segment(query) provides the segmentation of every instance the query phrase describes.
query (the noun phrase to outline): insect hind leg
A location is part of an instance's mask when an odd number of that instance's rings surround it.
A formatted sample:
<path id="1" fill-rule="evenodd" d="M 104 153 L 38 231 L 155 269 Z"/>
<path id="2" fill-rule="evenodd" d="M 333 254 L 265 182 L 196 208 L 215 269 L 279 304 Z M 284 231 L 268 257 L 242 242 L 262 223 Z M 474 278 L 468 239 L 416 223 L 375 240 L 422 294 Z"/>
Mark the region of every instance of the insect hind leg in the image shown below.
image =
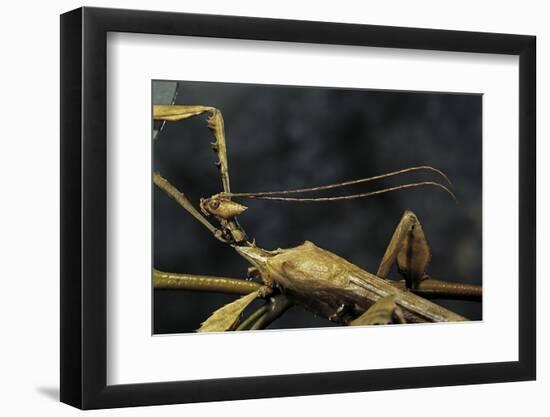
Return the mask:
<path id="1" fill-rule="evenodd" d="M 394 262 L 397 262 L 398 268 L 401 274 L 405 276 L 405 280 L 408 288 L 414 288 L 424 279 L 427 267 L 431 258 L 431 252 L 423 231 L 422 227 L 415 214 L 411 211 L 406 210 L 396 228 L 379 266 L 377 276 L 386 279 Z"/>

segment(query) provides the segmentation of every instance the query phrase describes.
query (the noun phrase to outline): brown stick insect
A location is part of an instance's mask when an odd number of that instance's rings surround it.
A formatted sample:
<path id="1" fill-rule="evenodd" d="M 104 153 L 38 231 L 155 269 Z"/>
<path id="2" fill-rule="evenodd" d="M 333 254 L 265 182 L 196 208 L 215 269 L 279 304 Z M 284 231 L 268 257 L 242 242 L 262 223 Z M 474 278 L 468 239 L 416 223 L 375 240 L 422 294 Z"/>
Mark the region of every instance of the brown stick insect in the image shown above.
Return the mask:
<path id="1" fill-rule="evenodd" d="M 377 176 L 315 187 L 290 190 L 242 193 L 231 192 L 222 111 L 213 107 L 198 105 L 153 105 L 153 118 L 158 121 L 175 122 L 207 114 L 207 124 L 213 136 L 212 147 L 217 156 L 223 191 L 207 198 L 202 198 L 197 209 L 185 196 L 157 172 L 153 174 L 154 184 L 164 191 L 212 233 L 217 240 L 230 246 L 251 264 L 247 275 L 258 279 L 254 280 L 161 272 L 154 270 L 154 287 L 214 291 L 240 294 L 244 296 L 215 311 L 197 331 L 255 330 L 264 328 L 281 315 L 292 305 L 299 305 L 317 315 L 343 325 L 359 325 L 465 321 L 465 318 L 429 300 L 433 297 L 481 299 L 481 287 L 433 279 L 427 273 L 431 252 L 421 224 L 413 212 L 405 211 L 392 236 L 376 273 L 370 273 L 339 256 L 308 241 L 296 247 L 270 250 L 260 248 L 247 234 L 237 218 L 247 210 L 246 206 L 236 201 L 242 199 L 259 199 L 302 203 L 325 202 L 364 198 L 399 190 L 424 187 L 436 187 L 454 198 L 450 182 L 443 172 L 430 166 L 411 167 Z M 365 193 L 340 195 L 332 197 L 303 197 L 311 193 L 374 181 L 407 173 L 414 171 L 429 171 L 442 181 L 427 181 L 408 183 Z M 244 319 L 243 314 L 248 306 L 257 298 L 265 299 L 265 304 Z M 389 279 L 388 274 L 395 263 L 403 280 Z"/>

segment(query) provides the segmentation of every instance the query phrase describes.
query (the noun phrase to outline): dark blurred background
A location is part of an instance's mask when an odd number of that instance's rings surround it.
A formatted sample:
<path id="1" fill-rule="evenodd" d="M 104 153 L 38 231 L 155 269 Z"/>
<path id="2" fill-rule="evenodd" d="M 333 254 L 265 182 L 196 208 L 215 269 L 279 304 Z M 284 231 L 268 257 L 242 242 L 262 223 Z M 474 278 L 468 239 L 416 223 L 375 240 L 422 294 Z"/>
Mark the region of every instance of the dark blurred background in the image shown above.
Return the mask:
<path id="1" fill-rule="evenodd" d="M 292 247 L 308 239 L 371 272 L 375 271 L 403 211 L 412 209 L 420 220 L 432 250 L 432 259 L 428 272 L 434 278 L 478 284 L 482 282 L 482 104 L 481 95 L 237 84 L 223 83 L 153 81 L 154 104 L 171 104 L 174 86 L 178 86 L 174 104 L 201 104 L 220 108 L 225 122 L 231 184 L 233 192 L 266 191 L 315 186 L 375 175 L 412 166 L 431 165 L 444 171 L 453 182 L 458 204 L 438 188 L 424 187 L 356 200 L 313 204 L 241 200 L 249 209 L 238 220 L 261 248 Z M 208 231 L 161 191 L 154 188 L 154 267 L 162 271 L 244 277 L 249 265 L 229 247 L 217 241 Z M 212 137 L 206 126 L 206 115 L 184 121 L 154 126 L 159 130 L 153 143 L 154 167 L 198 205 L 198 200 L 221 191 L 221 183 L 210 144 Z M 236 297 L 219 294 L 164 290 L 155 290 L 154 295 L 154 333 L 178 333 L 194 331 L 215 310 Z M 329 326 L 333 324 L 296 306 L 268 328 L 297 328 Z M 362 192 L 407 182 L 438 178 L 433 174 L 411 173 L 367 185 L 342 188 L 340 192 Z M 435 301 L 473 320 L 481 319 L 481 303 L 469 301 Z M 401 278 L 394 269 L 392 277 Z"/>

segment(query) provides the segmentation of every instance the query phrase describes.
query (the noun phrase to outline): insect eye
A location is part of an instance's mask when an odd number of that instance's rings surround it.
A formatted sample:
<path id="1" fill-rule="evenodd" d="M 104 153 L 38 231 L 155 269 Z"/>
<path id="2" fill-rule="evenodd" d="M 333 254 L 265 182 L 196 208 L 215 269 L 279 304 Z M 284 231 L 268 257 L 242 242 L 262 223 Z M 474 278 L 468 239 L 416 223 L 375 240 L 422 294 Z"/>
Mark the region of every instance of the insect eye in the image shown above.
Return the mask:
<path id="1" fill-rule="evenodd" d="M 211 200 L 210 207 L 213 209 L 217 209 L 219 207 L 220 203 L 218 200 L 213 200 L 212 202 Z"/>

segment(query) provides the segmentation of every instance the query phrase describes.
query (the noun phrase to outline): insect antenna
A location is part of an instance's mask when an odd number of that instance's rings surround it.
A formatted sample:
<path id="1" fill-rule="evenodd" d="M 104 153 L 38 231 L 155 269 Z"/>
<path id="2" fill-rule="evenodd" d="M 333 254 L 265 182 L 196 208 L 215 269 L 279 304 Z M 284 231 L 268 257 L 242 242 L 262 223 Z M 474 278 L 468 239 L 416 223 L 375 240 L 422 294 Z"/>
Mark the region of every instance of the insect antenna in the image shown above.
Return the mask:
<path id="1" fill-rule="evenodd" d="M 447 187 L 439 183 L 432 181 L 426 181 L 422 182 L 410 183 L 401 185 L 363 193 L 343 195 L 331 197 L 316 197 L 312 198 L 304 197 L 287 197 L 275 195 L 268 195 L 253 193 L 230 193 L 230 197 L 238 197 L 277 201 L 302 202 L 322 202 L 348 200 L 369 197 L 394 191 L 418 187 L 425 186 L 434 186 L 446 191 L 457 203 L 457 199 L 454 193 Z"/>
<path id="2" fill-rule="evenodd" d="M 364 178 L 326 185 L 299 189 L 274 191 L 247 193 L 225 193 L 225 195 L 233 197 L 255 197 L 275 195 L 279 196 L 282 195 L 310 192 L 327 190 L 341 187 L 355 185 L 394 176 L 405 173 L 423 170 L 435 172 L 443 178 L 451 188 L 452 184 L 448 177 L 441 171 L 430 166 L 418 166 L 399 170 L 371 177 Z"/>
<path id="3" fill-rule="evenodd" d="M 286 197 L 287 195 L 294 194 L 328 190 L 348 186 L 369 182 L 376 180 L 390 177 L 405 173 L 422 170 L 435 172 L 443 178 L 451 188 L 453 184 L 443 172 L 430 166 L 417 166 L 370 177 L 321 186 L 287 190 L 261 192 L 239 193 L 221 193 L 228 197 L 237 197 L 278 201 L 303 202 L 321 202 L 347 200 L 362 198 L 399 190 L 413 188 L 423 186 L 435 186 L 447 192 L 457 202 L 456 195 L 446 186 L 434 181 L 425 181 L 405 184 L 364 193 L 352 194 L 330 197 L 317 197 L 313 198 L 303 197 Z"/>

